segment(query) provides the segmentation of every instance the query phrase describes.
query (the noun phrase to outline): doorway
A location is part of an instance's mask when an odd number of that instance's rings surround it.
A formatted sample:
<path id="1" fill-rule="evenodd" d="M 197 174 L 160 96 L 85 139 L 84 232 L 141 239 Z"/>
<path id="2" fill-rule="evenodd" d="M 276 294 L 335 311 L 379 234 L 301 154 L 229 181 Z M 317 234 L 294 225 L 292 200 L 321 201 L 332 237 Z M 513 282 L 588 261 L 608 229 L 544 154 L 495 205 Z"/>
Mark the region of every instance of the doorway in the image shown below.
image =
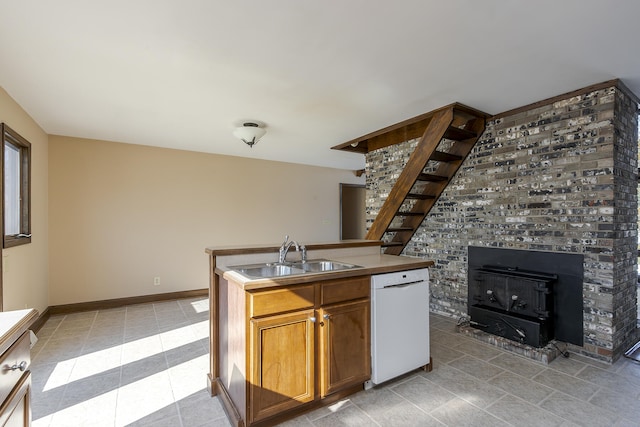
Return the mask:
<path id="1" fill-rule="evenodd" d="M 349 184 L 340 183 L 340 237 L 342 240 L 351 239 L 364 239 L 366 234 L 366 189 L 365 185 Z"/>

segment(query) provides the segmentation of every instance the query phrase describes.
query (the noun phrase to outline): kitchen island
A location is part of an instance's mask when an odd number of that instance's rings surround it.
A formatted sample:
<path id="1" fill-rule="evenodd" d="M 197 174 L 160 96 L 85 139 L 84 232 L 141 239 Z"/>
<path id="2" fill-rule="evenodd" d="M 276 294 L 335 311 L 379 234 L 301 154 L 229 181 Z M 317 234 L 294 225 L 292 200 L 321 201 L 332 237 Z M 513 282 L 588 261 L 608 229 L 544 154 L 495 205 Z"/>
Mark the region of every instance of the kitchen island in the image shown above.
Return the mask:
<path id="1" fill-rule="evenodd" d="M 210 370 L 208 381 L 211 394 L 220 396 L 232 425 L 239 426 L 270 425 L 333 402 L 362 389 L 371 374 L 370 341 L 370 276 L 376 274 L 430 267 L 434 262 L 420 259 L 380 254 L 380 241 L 356 240 L 305 245 L 308 260 L 326 259 L 351 266 L 333 271 L 308 272 L 267 278 L 246 276 L 234 266 L 277 262 L 280 247 L 272 246 L 206 248 L 210 261 Z M 289 254 L 289 260 L 298 260 L 305 251 Z"/>

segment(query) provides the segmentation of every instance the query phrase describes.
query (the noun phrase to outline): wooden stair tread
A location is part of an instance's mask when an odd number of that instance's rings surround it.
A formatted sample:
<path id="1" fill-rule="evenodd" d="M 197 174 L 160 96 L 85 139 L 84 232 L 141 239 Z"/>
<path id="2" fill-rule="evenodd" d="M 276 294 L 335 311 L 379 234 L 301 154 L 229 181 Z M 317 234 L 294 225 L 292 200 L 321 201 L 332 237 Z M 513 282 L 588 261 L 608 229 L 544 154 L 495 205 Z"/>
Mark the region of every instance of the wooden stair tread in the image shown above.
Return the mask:
<path id="1" fill-rule="evenodd" d="M 383 242 L 382 247 L 394 247 L 403 246 L 405 245 L 401 242 L 395 242 L 391 241 L 393 242 Z"/>
<path id="2" fill-rule="evenodd" d="M 451 154 L 444 152 L 438 151 L 434 151 L 431 156 L 430 160 L 442 162 L 451 162 L 458 161 L 462 160 L 462 157 L 457 155 Z"/>
<path id="3" fill-rule="evenodd" d="M 413 231 L 413 228 L 411 227 L 390 227 L 385 231 L 390 232 L 400 232 Z"/>
<path id="4" fill-rule="evenodd" d="M 426 194 L 412 193 L 408 193 L 406 196 L 407 199 L 418 199 L 422 200 L 435 199 L 435 196 L 433 195 Z"/>
<path id="5" fill-rule="evenodd" d="M 454 127 L 449 127 L 444 134 L 444 138 L 457 141 L 461 141 L 469 139 L 476 138 L 477 134 L 470 130 Z"/>
<path id="6" fill-rule="evenodd" d="M 424 216 L 428 213 L 424 212 L 398 212 L 397 211 L 396 216 Z"/>
<path id="7" fill-rule="evenodd" d="M 418 177 L 419 181 L 438 182 L 448 181 L 449 178 L 446 176 L 430 174 L 425 173 L 421 173 Z"/>

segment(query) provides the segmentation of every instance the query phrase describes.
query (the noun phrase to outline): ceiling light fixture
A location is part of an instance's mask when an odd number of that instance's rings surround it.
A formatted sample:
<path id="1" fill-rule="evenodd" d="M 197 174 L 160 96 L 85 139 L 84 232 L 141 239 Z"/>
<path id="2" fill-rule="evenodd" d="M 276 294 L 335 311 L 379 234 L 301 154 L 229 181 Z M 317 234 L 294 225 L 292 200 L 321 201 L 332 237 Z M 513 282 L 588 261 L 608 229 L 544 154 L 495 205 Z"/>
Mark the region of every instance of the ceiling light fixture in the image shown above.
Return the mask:
<path id="1" fill-rule="evenodd" d="M 257 123 L 255 122 L 244 122 L 242 126 L 238 127 L 234 130 L 233 135 L 240 139 L 245 143 L 251 147 L 259 141 L 262 136 L 266 133 L 266 130 Z"/>

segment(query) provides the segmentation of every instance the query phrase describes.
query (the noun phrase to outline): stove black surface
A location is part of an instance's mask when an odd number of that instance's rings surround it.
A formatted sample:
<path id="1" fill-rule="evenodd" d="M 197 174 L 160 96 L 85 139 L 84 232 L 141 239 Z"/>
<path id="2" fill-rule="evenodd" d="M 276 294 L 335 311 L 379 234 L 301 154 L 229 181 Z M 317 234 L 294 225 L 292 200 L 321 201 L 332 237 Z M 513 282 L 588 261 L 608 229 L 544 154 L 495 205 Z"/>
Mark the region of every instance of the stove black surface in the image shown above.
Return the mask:
<path id="1" fill-rule="evenodd" d="M 468 294 L 468 308 L 472 326 L 493 334 L 536 347 L 544 347 L 552 338 L 582 346 L 583 340 L 582 315 L 582 297 L 583 255 L 490 248 L 469 247 Z"/>

